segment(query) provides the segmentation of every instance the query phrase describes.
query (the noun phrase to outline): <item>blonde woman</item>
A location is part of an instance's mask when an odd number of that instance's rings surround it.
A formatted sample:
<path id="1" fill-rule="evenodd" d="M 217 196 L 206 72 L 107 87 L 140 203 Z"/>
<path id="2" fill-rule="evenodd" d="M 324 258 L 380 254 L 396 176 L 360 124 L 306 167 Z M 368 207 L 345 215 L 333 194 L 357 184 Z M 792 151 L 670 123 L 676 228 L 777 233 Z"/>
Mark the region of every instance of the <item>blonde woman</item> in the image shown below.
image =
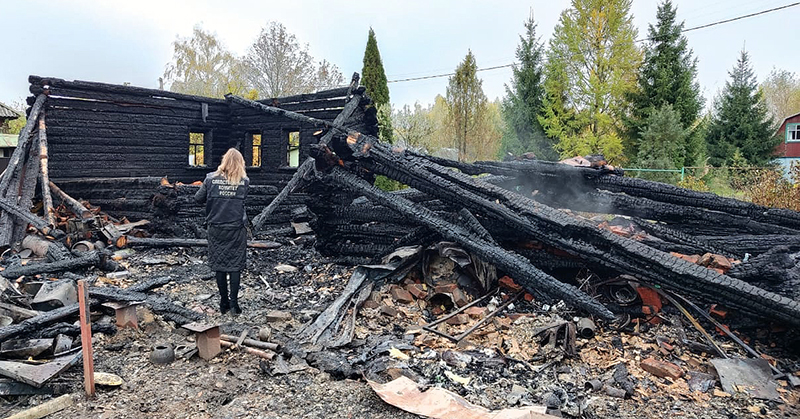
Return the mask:
<path id="1" fill-rule="evenodd" d="M 246 230 L 247 218 L 245 210 L 245 199 L 248 193 L 249 181 L 246 175 L 243 156 L 238 150 L 231 148 L 225 154 L 217 170 L 207 175 L 195 196 L 196 202 L 206 205 L 206 216 L 208 228 L 208 262 L 211 268 L 216 274 L 216 280 L 220 295 L 220 310 L 223 314 L 230 310 L 235 314 L 241 314 L 241 309 L 238 303 L 238 295 L 242 271 L 246 262 Z M 230 278 L 230 296 L 228 292 L 228 274 Z"/>

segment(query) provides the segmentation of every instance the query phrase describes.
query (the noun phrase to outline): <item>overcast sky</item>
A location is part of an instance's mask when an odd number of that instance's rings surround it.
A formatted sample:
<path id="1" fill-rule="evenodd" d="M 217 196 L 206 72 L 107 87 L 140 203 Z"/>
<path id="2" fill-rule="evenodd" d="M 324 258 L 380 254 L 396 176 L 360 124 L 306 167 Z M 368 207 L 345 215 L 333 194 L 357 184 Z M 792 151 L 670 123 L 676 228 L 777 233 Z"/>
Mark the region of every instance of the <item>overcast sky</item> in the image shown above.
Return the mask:
<path id="1" fill-rule="evenodd" d="M 68 1 L 0 0 L 0 24 L 3 39 L 0 66 L 0 101 L 10 103 L 27 97 L 28 74 L 115 83 L 129 82 L 136 86 L 155 87 L 172 55 L 172 43 L 178 36 L 187 37 L 197 23 L 217 34 L 232 52 L 243 55 L 262 27 L 270 20 L 282 22 L 302 43 L 307 43 L 313 56 L 336 64 L 348 80 L 353 71 L 360 71 L 369 26 L 375 30 L 387 77 L 391 80 L 452 72 L 471 48 L 480 68 L 512 63 L 524 21 L 533 10 L 540 37 L 548 41 L 562 11 L 570 5 L 568 0 L 501 1 L 447 0 L 249 1 L 179 1 L 161 0 L 107 1 L 73 0 Z M 800 33 L 800 7 L 796 7 L 685 34 L 698 60 L 699 82 L 708 101 L 721 89 L 743 46 L 749 53 L 760 81 L 775 67 L 800 72 L 800 55 L 796 48 Z M 691 27 L 792 3 L 792 0 L 673 0 L 678 8 L 678 17 Z M 392 104 L 430 103 L 437 94 L 445 94 L 446 78 L 389 84 Z M 490 100 L 502 96 L 511 74 L 510 68 L 478 73 Z M 632 11 L 641 38 L 645 36 L 648 24 L 655 21 L 657 0 L 634 0 Z"/>

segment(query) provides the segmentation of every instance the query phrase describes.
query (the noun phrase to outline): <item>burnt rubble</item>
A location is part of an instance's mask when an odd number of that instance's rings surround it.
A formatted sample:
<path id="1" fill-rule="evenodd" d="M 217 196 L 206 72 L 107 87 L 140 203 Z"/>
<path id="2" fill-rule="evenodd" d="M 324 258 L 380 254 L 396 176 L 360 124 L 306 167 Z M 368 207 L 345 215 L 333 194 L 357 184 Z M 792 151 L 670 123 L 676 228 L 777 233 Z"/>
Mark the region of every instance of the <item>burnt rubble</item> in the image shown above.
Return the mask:
<path id="1" fill-rule="evenodd" d="M 418 414 L 446 399 L 453 409 L 490 410 L 529 417 L 613 417 L 624 403 L 678 398 L 719 409 L 737 386 L 748 386 L 753 400 L 768 400 L 770 411 L 784 410 L 797 399 L 797 354 L 792 351 L 800 316 L 800 214 L 629 177 L 596 155 L 555 164 L 524 156 L 514 161 L 465 163 L 425 155 L 378 141 L 375 111 L 356 75 L 348 88 L 256 102 L 229 95 L 221 100 L 137 88 L 32 76 L 29 121 L 0 184 L 0 246 L 6 249 L 0 260 L 0 373 L 14 380 L 0 383 L 0 396 L 64 393 L 80 350 L 76 280 L 87 282 L 99 365 L 145 382 L 171 379 L 169 363 L 194 359 L 250 366 L 249 381 L 276 383 L 304 373 L 327 379 L 364 379 L 385 402 Z M 252 232 L 242 298 L 247 312 L 233 321 L 214 312 L 213 274 L 202 264 L 206 242 L 202 209 L 191 200 L 207 167 L 181 167 L 189 127 L 210 134 L 204 156 L 213 162 L 230 146 L 243 148 L 251 162 L 258 151 L 240 137 L 300 130 L 298 168 L 287 168 L 286 144 L 264 139 L 265 167 L 250 167 L 252 186 L 246 204 Z M 129 357 L 160 365 L 165 376 L 144 378 Z M 389 193 L 372 185 L 379 174 L 407 186 Z M 22 365 L 37 364 L 49 373 L 11 373 Z M 156 147 L 154 159 L 136 162 L 142 147 Z M 156 350 L 169 352 L 169 361 L 152 361 Z M 128 130 L 141 131 L 143 144 L 136 145 Z M 737 399 L 740 413 L 757 405 Z M 204 363 L 183 363 L 201 375 Z M 247 375 L 231 366 L 232 381 Z M 734 371 L 752 380 L 732 381 Z M 142 346 L 142 331 L 155 336 Z M 398 391 L 416 395 L 412 398 L 395 397 Z"/>
<path id="2" fill-rule="evenodd" d="M 325 122 L 235 97 L 227 97 L 233 102 L 324 126 L 337 133 L 330 144 L 323 143 L 313 148 L 319 186 L 309 185 L 309 189 L 328 190 L 330 196 L 343 188 L 351 197 L 314 200 L 326 203 L 343 202 L 341 213 L 374 213 L 341 225 L 333 214 L 337 209 L 323 209 L 316 221 L 318 231 L 334 233 L 320 241 L 321 253 L 378 257 L 388 253 L 396 243 L 391 241 L 382 245 L 371 236 L 388 237 L 406 244 L 410 235 L 422 235 L 416 227 L 423 227 L 439 238 L 455 242 L 514 278 L 530 293 L 564 301 L 583 312 L 608 320 L 615 318 L 610 310 L 574 286 L 556 279 L 536 266 L 536 260 L 527 259 L 514 252 L 515 246 L 533 241 L 581 260 L 589 267 L 634 276 L 640 280 L 673 291 L 745 311 L 753 315 L 794 325 L 800 323 L 800 302 L 696 264 L 600 226 L 572 213 L 551 207 L 556 189 L 570 188 L 568 201 L 558 206 L 571 210 L 627 215 L 662 223 L 648 208 L 662 209 L 666 216 L 663 225 L 638 222 L 658 234 L 666 251 L 671 243 L 695 248 L 704 253 L 721 249 L 725 254 L 744 257 L 723 244 L 715 246 L 685 234 L 686 223 L 703 223 L 706 229 L 719 225 L 726 236 L 737 223 L 725 223 L 726 219 L 740 217 L 754 220 L 739 233 L 792 231 L 800 220 L 800 215 L 792 211 L 771 209 L 710 194 L 686 190 L 669 185 L 621 177 L 619 171 L 606 166 L 580 167 L 538 161 L 465 164 L 424 156 L 382 143 L 375 137 L 352 130 L 343 125 Z M 401 193 L 389 193 L 379 190 L 363 178 L 382 174 L 415 189 Z M 636 205 L 618 205 L 617 195 L 647 200 Z M 355 203 L 359 196 L 367 197 L 372 206 Z M 484 174 L 500 175 L 502 179 L 475 177 Z M 595 198 L 599 196 L 610 197 L 601 205 Z M 367 236 L 367 240 L 346 240 L 359 235 Z M 331 218 L 337 224 L 325 226 Z M 406 196 L 417 195 L 414 202 Z M 689 213 L 695 217 L 680 216 Z"/>

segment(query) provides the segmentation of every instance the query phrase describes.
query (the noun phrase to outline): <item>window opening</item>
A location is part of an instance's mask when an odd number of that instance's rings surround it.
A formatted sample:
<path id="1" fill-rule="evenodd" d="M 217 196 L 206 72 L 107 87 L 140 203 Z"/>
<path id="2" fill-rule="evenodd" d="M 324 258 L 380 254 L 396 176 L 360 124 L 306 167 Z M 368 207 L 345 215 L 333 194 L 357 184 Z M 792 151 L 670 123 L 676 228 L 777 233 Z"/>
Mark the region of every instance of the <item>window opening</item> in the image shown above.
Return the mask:
<path id="1" fill-rule="evenodd" d="M 251 165 L 253 167 L 260 167 L 262 164 L 262 135 L 259 133 L 251 134 L 252 158 Z"/>
<path id="2" fill-rule="evenodd" d="M 205 134 L 202 132 L 189 132 L 189 153 L 188 158 L 189 166 L 206 166 L 204 155 L 205 141 Z"/>
<path id="3" fill-rule="evenodd" d="M 287 163 L 288 167 L 292 167 L 296 168 L 299 164 L 300 144 L 300 131 L 292 131 L 288 133 Z"/>

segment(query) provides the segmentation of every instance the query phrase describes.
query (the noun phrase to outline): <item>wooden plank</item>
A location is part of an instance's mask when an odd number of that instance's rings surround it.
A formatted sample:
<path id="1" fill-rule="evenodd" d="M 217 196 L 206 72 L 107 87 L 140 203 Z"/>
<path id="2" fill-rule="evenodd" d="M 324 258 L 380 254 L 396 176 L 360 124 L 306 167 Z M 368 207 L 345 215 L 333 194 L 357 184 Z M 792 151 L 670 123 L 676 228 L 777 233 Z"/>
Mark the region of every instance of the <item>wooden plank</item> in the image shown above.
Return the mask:
<path id="1" fill-rule="evenodd" d="M 6 169 L 0 178 L 0 196 L 6 193 L 12 179 L 16 174 L 19 169 L 19 166 L 28 151 L 28 145 L 30 141 L 30 136 L 38 120 L 38 116 L 42 109 L 47 98 L 45 95 L 39 95 L 30 112 L 28 121 L 25 126 L 21 131 L 18 137 L 18 144 L 9 161 Z"/>
<path id="2" fill-rule="evenodd" d="M 78 352 L 53 359 L 49 362 L 39 365 L 32 365 L 20 362 L 8 361 L 0 361 L 0 375 L 40 388 L 47 382 L 60 373 L 75 364 L 80 359 L 82 350 Z"/>
<path id="3" fill-rule="evenodd" d="M 197 117 L 190 117 L 166 115 L 159 115 L 135 113 L 122 113 L 67 109 L 50 108 L 48 115 L 48 120 L 52 119 L 57 125 L 67 121 L 96 122 L 125 123 L 150 124 L 160 125 L 201 126 L 213 127 L 221 123 L 230 123 L 228 118 L 203 121 Z"/>
<path id="4" fill-rule="evenodd" d="M 89 304 L 88 291 L 88 287 L 84 280 L 77 280 L 78 289 L 79 309 L 80 316 L 81 338 L 83 358 L 84 374 L 85 392 L 88 397 L 93 397 L 95 393 L 93 349 L 92 345 L 90 309 Z"/>
<path id="5" fill-rule="evenodd" d="M 79 216 L 84 219 L 89 219 L 93 217 L 92 213 L 82 204 L 64 192 L 55 184 L 52 181 L 48 184 L 50 189 L 54 194 L 60 198 L 62 202 L 70 208 L 73 213 Z"/>
<path id="6" fill-rule="evenodd" d="M 40 151 L 39 155 L 40 161 L 40 185 L 49 185 L 48 146 L 46 131 L 45 112 L 43 112 L 39 119 L 39 147 Z M 49 187 L 41 187 L 42 195 L 44 217 L 48 225 L 55 226 L 55 222 L 52 197 Z"/>
<path id="7" fill-rule="evenodd" d="M 74 396 L 70 394 L 66 394 L 57 398 L 50 400 L 39 405 L 26 410 L 7 417 L 6 419 L 39 419 L 60 411 L 72 406 L 75 402 Z"/>

